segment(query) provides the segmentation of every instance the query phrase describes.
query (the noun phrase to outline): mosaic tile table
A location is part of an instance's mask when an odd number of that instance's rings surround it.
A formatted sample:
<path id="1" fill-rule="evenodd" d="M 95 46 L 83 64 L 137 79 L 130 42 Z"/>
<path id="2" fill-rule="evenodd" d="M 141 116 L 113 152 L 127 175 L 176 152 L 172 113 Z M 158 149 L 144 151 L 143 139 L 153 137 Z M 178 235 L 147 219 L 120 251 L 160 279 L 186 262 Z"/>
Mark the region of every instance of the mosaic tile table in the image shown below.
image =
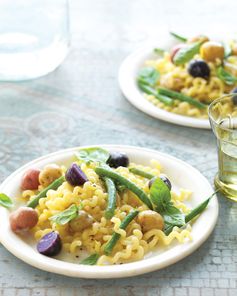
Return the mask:
<path id="1" fill-rule="evenodd" d="M 214 137 L 210 131 L 198 130 L 176 126 L 153 119 L 133 108 L 120 93 L 117 83 L 117 73 L 119 65 L 126 55 L 144 43 L 147 38 L 171 27 L 176 29 L 192 22 L 201 25 L 200 33 L 205 32 L 205 25 L 209 20 L 213 24 L 227 23 L 229 11 L 223 1 L 205 1 L 202 6 L 197 2 L 185 0 L 178 1 L 134 0 L 129 1 L 123 0 L 118 1 L 104 0 L 97 1 L 89 0 L 73 0 L 71 4 L 72 34 L 72 47 L 69 55 L 61 67 L 46 77 L 29 82 L 0 84 L 0 181 L 23 164 L 41 155 L 60 149 L 80 145 L 107 143 L 129 144 L 152 148 L 179 157 L 199 169 L 211 182 L 217 169 L 217 162 Z M 0 296 L 57 295 L 153 295 L 176 296 L 237 296 L 237 205 L 219 196 L 220 206 L 220 214 L 217 227 L 206 243 L 192 255 L 178 263 L 163 270 L 133 278 L 114 280 L 86 280 L 69 278 L 44 272 L 27 265 L 14 257 L 0 245 Z M 229 1 L 232 5 L 231 11 L 237 11 L 237 2 Z M 222 15 L 213 14 L 213 6 Z"/>

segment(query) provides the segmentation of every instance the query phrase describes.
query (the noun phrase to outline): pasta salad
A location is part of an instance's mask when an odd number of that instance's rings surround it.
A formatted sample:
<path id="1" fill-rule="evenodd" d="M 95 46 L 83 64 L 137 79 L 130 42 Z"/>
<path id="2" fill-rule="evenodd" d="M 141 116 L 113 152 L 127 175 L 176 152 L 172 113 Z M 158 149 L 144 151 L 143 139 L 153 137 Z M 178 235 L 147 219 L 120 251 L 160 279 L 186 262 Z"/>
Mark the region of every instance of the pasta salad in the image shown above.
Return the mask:
<path id="1" fill-rule="evenodd" d="M 171 33 L 179 42 L 167 51 L 159 48 L 154 48 L 155 58 L 147 60 L 138 73 L 137 78 L 138 85 L 147 100 L 157 107 L 167 111 L 186 116 L 204 119 L 208 117 L 207 110 L 209 104 L 214 100 L 226 94 L 233 93 L 237 93 L 237 42 L 233 40 L 226 42 L 221 42 L 214 40 L 210 40 L 207 36 L 201 35 L 191 38 L 187 38 Z M 230 104 L 226 104 L 226 113 L 231 111 L 237 113 L 236 99 Z"/>
<path id="2" fill-rule="evenodd" d="M 22 177 L 21 188 L 22 192 L 20 198 L 25 204 L 9 214 L 11 230 L 19 234 L 24 233 L 35 238 L 37 251 L 43 255 L 60 259 L 60 253 L 66 253 L 73 257 L 78 264 L 99 265 L 121 264 L 143 259 L 145 255 L 158 247 L 164 249 L 173 242 L 184 243 L 192 239 L 192 229 L 191 225 L 207 206 L 212 196 L 193 209 L 189 208 L 184 202 L 191 198 L 192 192 L 186 189 L 180 189 L 178 193 L 173 190 L 169 177 L 162 173 L 162 168 L 158 160 L 151 160 L 150 164 L 146 166 L 130 162 L 129 157 L 124 153 L 117 151 L 108 151 L 100 147 L 80 148 L 68 168 L 54 164 L 50 164 L 41 169 L 34 168 L 28 169 Z M 12 204 L 11 199 L 3 193 L 0 193 L 0 205 L 10 208 Z"/>

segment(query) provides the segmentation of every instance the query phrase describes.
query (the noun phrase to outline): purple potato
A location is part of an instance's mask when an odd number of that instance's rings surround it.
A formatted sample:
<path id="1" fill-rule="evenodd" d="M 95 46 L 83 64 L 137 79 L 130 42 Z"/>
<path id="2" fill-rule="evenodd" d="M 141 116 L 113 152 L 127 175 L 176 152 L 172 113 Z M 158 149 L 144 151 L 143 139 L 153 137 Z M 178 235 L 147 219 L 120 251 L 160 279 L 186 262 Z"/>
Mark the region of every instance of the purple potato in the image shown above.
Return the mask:
<path id="1" fill-rule="evenodd" d="M 61 239 L 58 233 L 54 231 L 51 232 L 43 236 L 37 245 L 37 249 L 39 253 L 49 257 L 56 256 L 61 250 L 62 246 Z"/>
<path id="2" fill-rule="evenodd" d="M 88 179 L 84 172 L 81 169 L 76 163 L 73 163 L 69 169 L 67 171 L 65 175 L 67 182 L 73 186 L 80 186 L 84 184 L 84 183 L 88 181 Z"/>

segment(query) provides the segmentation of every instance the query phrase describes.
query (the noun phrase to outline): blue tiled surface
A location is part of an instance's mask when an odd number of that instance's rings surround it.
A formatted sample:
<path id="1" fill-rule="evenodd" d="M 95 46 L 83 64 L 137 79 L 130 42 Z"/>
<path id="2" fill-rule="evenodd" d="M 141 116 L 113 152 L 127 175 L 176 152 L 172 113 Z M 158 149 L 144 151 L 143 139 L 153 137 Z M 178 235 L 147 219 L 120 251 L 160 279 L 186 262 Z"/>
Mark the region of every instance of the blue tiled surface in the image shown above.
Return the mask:
<path id="1" fill-rule="evenodd" d="M 153 148 L 181 158 L 197 168 L 212 182 L 217 168 L 217 161 L 214 137 L 211 132 L 176 126 L 153 119 L 133 108 L 122 96 L 118 87 L 117 74 L 119 64 L 128 53 L 144 43 L 147 38 L 176 25 L 182 29 L 191 19 L 195 20 L 192 26 L 198 25 L 198 19 L 204 18 L 200 25 L 203 32 L 210 16 L 213 24 L 228 23 L 230 13 L 223 1 L 206 1 L 202 8 L 196 1 L 169 1 L 141 0 L 121 1 L 102 0 L 98 1 L 88 0 L 71 0 L 72 31 L 72 50 L 62 66 L 53 73 L 43 78 L 28 82 L 0 84 L 0 177 L 1 181 L 18 167 L 39 156 L 60 149 L 80 145 L 118 143 Z M 0 245 L 0 296 L 47 295 L 147 295 L 182 296 L 237 296 L 237 205 L 219 196 L 220 206 L 220 216 L 215 230 L 208 240 L 195 253 L 180 262 L 165 269 L 133 278 L 113 280 L 92 280 L 74 279 L 44 272 L 27 265 L 14 257 Z M 233 12 L 237 5 L 235 1 L 230 1 Z M 214 4 L 219 14 L 212 14 Z"/>

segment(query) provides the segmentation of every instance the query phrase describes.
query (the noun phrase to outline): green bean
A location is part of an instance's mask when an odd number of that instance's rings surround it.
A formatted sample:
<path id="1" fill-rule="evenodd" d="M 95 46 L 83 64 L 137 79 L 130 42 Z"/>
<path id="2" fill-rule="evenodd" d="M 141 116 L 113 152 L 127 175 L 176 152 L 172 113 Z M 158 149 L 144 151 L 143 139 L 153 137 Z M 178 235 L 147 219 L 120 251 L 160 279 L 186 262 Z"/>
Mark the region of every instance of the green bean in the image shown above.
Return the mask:
<path id="1" fill-rule="evenodd" d="M 152 95 L 160 101 L 167 105 L 173 105 L 174 100 L 169 97 L 161 94 L 160 94 L 153 88 L 149 86 L 144 84 L 143 82 L 138 80 L 138 84 L 141 90 L 146 93 L 150 95 Z"/>
<path id="2" fill-rule="evenodd" d="M 123 185 L 124 185 L 131 191 L 136 195 L 138 196 L 138 198 L 152 210 L 153 210 L 153 207 L 151 202 L 149 198 L 143 190 L 138 187 L 137 186 L 137 185 L 132 182 L 119 174 L 113 170 L 101 167 L 97 167 L 95 170 L 95 171 L 99 176 L 103 177 L 107 177 L 113 179 L 113 180 L 118 182 Z"/>
<path id="3" fill-rule="evenodd" d="M 159 55 L 164 54 L 165 50 L 160 48 L 154 48 L 153 52 L 154 50 L 154 53 L 159 54 Z"/>
<path id="4" fill-rule="evenodd" d="M 97 262 L 100 256 L 99 254 L 95 253 L 91 255 L 80 262 L 80 264 L 87 265 L 96 265 Z"/>
<path id="5" fill-rule="evenodd" d="M 193 209 L 190 213 L 185 216 L 185 222 L 187 223 L 193 219 L 198 215 L 203 212 L 203 211 L 207 206 L 211 199 L 219 190 L 216 191 L 208 198 L 203 202 Z"/>
<path id="6" fill-rule="evenodd" d="M 159 87 L 158 89 L 158 93 L 162 95 L 168 96 L 168 97 L 182 101 L 190 103 L 190 104 L 195 106 L 201 109 L 203 109 L 207 107 L 206 105 L 196 100 L 189 96 L 185 95 L 182 93 L 178 92 L 168 89 Z"/>
<path id="7" fill-rule="evenodd" d="M 38 204 L 40 199 L 46 197 L 47 192 L 50 190 L 55 190 L 65 181 L 65 177 L 63 176 L 61 176 L 61 177 L 57 179 L 47 187 L 36 195 L 33 199 L 28 202 L 27 207 L 35 208 Z"/>
<path id="8" fill-rule="evenodd" d="M 107 189 L 108 195 L 108 200 L 107 207 L 105 213 L 105 215 L 106 219 L 110 219 L 114 216 L 114 212 L 116 207 L 116 188 L 114 182 L 110 178 L 104 177 L 103 179 L 105 183 Z"/>
<path id="9" fill-rule="evenodd" d="M 123 191 L 127 189 L 126 186 L 119 184 L 115 184 L 116 188 L 116 190 L 120 193 L 125 192 Z"/>
<path id="10" fill-rule="evenodd" d="M 178 40 L 182 42 L 187 42 L 188 39 L 187 38 L 177 34 L 173 32 L 170 32 L 170 36 L 171 35 Z"/>
<path id="11" fill-rule="evenodd" d="M 111 238 L 105 246 L 104 251 L 106 255 L 109 255 L 112 251 L 114 247 L 119 239 L 121 235 L 115 232 L 114 231 Z M 124 219 L 121 223 L 120 227 L 118 228 L 122 229 L 126 229 L 126 228 L 131 221 L 138 215 L 139 211 L 135 210 L 131 212 L 124 218 Z"/>
<path id="12" fill-rule="evenodd" d="M 129 168 L 129 171 L 133 173 L 142 177 L 144 177 L 148 179 L 153 179 L 151 178 L 155 177 L 153 174 L 146 172 L 142 170 L 138 169 L 134 167 L 133 168 Z"/>
<path id="13" fill-rule="evenodd" d="M 219 190 L 217 190 L 208 198 L 203 202 L 193 209 L 189 214 L 185 215 L 185 223 L 187 223 L 196 217 L 204 211 L 211 199 Z M 168 235 L 176 225 L 171 225 L 165 229 L 165 234 Z"/>

